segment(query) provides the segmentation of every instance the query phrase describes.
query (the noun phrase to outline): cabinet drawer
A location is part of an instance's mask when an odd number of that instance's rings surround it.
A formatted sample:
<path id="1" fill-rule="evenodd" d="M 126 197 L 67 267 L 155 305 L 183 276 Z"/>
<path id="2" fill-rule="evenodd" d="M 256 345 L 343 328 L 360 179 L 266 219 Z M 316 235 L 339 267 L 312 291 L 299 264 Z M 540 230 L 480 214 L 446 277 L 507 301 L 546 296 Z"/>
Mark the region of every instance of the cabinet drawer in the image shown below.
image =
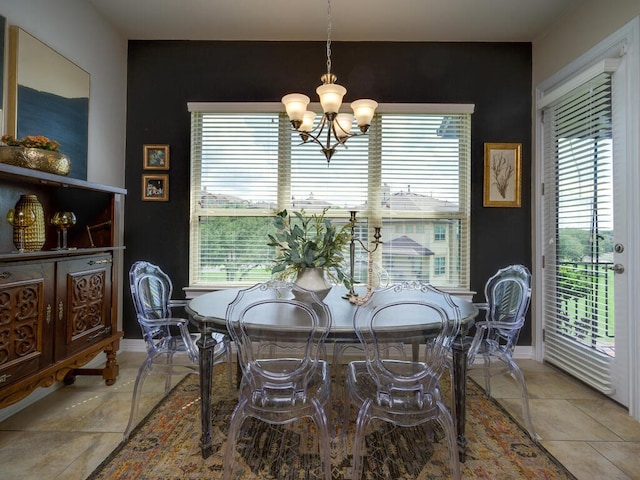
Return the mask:
<path id="1" fill-rule="evenodd" d="M 53 274 L 53 265 L 45 262 L 38 265 L 0 265 L 0 387 L 10 384 L 51 364 L 52 360 L 53 345 L 51 341 L 52 317 L 52 296 L 49 284 Z"/>
<path id="2" fill-rule="evenodd" d="M 97 343 L 112 334 L 111 307 L 111 289 L 112 257 L 108 254 L 87 256 L 80 258 L 57 262 L 56 301 L 56 335 L 55 356 L 56 360 L 62 359 L 82 350 L 93 343 Z"/>

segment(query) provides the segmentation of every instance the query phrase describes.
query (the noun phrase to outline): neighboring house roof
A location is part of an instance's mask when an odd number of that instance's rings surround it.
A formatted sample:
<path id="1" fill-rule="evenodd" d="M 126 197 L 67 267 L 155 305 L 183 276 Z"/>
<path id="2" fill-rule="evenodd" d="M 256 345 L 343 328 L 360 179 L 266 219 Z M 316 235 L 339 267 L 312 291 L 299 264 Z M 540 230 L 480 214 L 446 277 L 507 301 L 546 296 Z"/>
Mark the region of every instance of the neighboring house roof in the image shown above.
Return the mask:
<path id="1" fill-rule="evenodd" d="M 434 252 L 428 248 L 423 246 L 406 235 L 404 235 L 383 243 L 383 253 L 398 255 L 417 256 L 423 256 L 434 255 Z"/>
<path id="2" fill-rule="evenodd" d="M 234 196 L 225 194 L 220 194 L 210 193 L 205 191 L 201 195 L 201 203 L 203 206 L 208 205 L 214 205 L 237 204 L 241 204 L 248 202 L 239 197 Z"/>
<path id="3" fill-rule="evenodd" d="M 334 205 L 324 200 L 315 198 L 314 194 L 310 192 L 310 194 L 306 199 L 302 199 L 292 198 L 292 207 L 297 208 L 318 209 L 322 209 L 330 207 Z"/>
<path id="4" fill-rule="evenodd" d="M 383 202 L 383 208 L 394 210 L 419 211 L 458 211 L 458 204 L 444 200 L 438 199 L 432 196 L 413 193 L 409 191 L 402 191 L 389 195 Z"/>

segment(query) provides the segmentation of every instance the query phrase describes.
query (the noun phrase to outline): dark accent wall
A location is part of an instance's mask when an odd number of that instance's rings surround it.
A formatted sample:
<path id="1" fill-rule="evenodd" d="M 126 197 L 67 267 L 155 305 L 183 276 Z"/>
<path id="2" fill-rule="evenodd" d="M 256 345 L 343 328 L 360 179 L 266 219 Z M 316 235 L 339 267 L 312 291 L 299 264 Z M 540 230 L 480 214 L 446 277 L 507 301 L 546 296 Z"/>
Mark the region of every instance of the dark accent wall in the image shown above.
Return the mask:
<path id="1" fill-rule="evenodd" d="M 128 100 L 126 160 L 125 269 L 140 258 L 158 264 L 172 277 L 177 297 L 183 297 L 180 289 L 188 283 L 188 247 L 190 117 L 186 105 L 189 101 L 235 102 L 278 102 L 285 93 L 300 91 L 316 101 L 315 89 L 326 70 L 326 46 L 324 42 L 219 42 L 197 41 L 129 41 L 128 64 Z M 471 289 L 477 291 L 476 300 L 481 301 L 485 281 L 499 268 L 513 262 L 531 266 L 531 209 L 530 194 L 531 172 L 532 98 L 531 43 L 444 43 L 332 42 L 332 71 L 347 89 L 346 102 L 367 96 L 383 103 L 474 103 L 476 112 L 472 115 L 472 164 Z M 483 159 L 485 142 L 505 142 L 522 143 L 522 208 L 483 208 Z M 170 144 L 169 202 L 141 201 L 142 150 L 144 144 Z M 125 336 L 132 339 L 140 336 L 130 298 L 125 296 L 124 312 Z M 530 321 L 520 337 L 520 345 L 531 344 Z M 324 165 L 320 152 L 318 161 Z"/>

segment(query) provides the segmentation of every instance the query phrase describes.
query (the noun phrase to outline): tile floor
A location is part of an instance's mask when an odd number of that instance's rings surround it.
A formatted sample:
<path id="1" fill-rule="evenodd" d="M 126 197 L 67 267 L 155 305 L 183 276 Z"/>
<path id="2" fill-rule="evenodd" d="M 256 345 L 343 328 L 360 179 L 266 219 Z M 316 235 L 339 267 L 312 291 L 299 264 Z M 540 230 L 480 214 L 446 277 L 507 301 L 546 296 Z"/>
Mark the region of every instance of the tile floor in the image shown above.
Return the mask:
<path id="1" fill-rule="evenodd" d="M 121 369 L 117 383 L 109 388 L 97 377 L 78 377 L 75 384 L 58 390 L 0 423 L 0 479 L 43 480 L 83 480 L 120 442 L 128 419 L 131 395 L 137 369 L 144 357 L 143 353 L 123 352 L 118 357 Z M 542 445 L 567 467 L 579 480 L 606 478 L 610 480 L 640 479 L 640 423 L 631 419 L 622 407 L 551 367 L 527 360 L 519 362 L 525 374 L 531 398 L 531 406 L 534 425 L 542 438 Z M 493 393 L 517 419 L 521 416 L 518 390 L 510 380 L 497 378 L 492 384 Z M 139 419 L 162 397 L 163 383 L 150 376 L 145 388 L 146 395 L 141 403 Z"/>

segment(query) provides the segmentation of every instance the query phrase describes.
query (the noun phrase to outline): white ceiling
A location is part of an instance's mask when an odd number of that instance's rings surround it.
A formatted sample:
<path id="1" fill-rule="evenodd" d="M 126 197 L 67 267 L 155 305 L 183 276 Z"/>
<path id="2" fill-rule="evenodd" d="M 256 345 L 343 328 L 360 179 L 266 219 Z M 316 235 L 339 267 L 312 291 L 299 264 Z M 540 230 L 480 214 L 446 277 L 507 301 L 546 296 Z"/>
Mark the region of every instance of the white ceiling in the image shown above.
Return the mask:
<path id="1" fill-rule="evenodd" d="M 556 20 L 574 9 L 584 0 L 331 0 L 332 39 L 340 41 L 494 41 L 499 42 L 522 41 L 529 42 L 542 35 Z M 173 40 L 279 40 L 284 41 L 327 40 L 327 5 L 325 0 L 88 0 L 126 39 Z"/>

